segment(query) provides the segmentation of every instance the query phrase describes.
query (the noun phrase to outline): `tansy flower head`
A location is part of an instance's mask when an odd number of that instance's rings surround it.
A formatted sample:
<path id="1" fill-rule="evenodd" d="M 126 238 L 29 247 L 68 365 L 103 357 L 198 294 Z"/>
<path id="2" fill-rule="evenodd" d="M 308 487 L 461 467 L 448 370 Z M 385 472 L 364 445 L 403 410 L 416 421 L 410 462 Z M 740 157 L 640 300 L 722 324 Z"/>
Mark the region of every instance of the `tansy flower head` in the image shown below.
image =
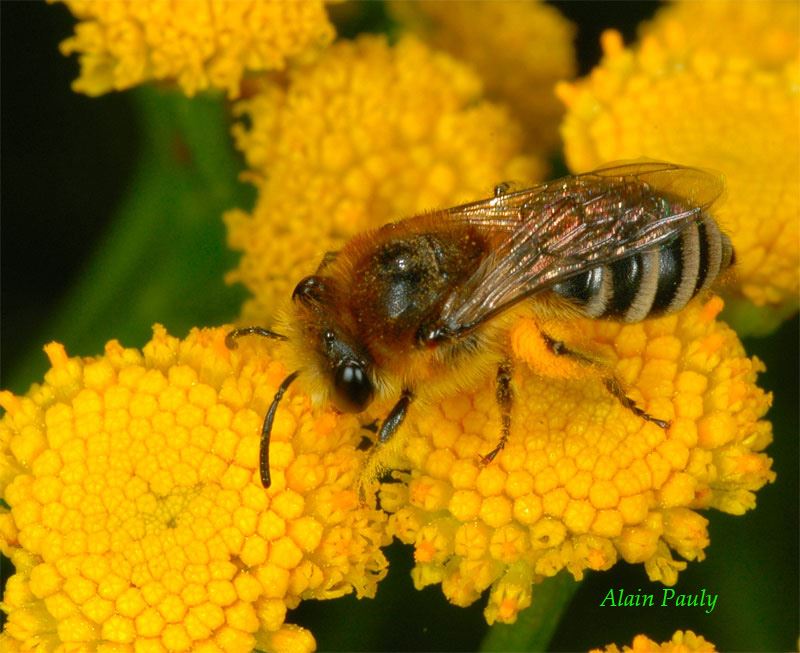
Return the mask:
<path id="1" fill-rule="evenodd" d="M 154 336 L 141 352 L 109 342 L 102 357 L 69 358 L 60 344 L 45 347 L 52 366 L 41 385 L 34 385 L 25 397 L 0 392 L 0 405 L 7 411 L 0 424 L 0 491 L 9 508 L 0 515 L 0 543 L 15 565 L 2 606 L 9 616 L 1 644 L 23 650 L 54 650 L 60 646 L 87 651 L 129 645 L 162 650 L 307 651 L 315 647 L 311 633 L 284 623 L 286 611 L 306 598 L 331 598 L 355 591 L 358 596 L 372 596 L 385 569 L 382 514 L 361 505 L 352 487 L 363 455 L 355 449 L 359 436 L 354 420 L 325 411 L 311 412 L 306 397 L 292 393 L 284 399 L 272 433 L 272 487 L 262 488 L 257 470 L 260 430 L 264 412 L 285 372 L 262 342 L 242 342 L 240 351 L 229 352 L 224 345 L 225 329 L 195 330 L 182 342 L 156 326 Z"/>
<path id="2" fill-rule="evenodd" d="M 396 18 L 433 45 L 450 53 L 473 66 L 483 80 L 488 98 L 504 102 L 523 126 L 528 147 L 531 151 L 546 153 L 558 144 L 557 125 L 563 110 L 553 92 L 556 81 L 574 76 L 576 63 L 573 46 L 574 28 L 555 8 L 538 1 L 500 0 L 455 2 L 429 0 L 425 2 L 391 2 L 390 9 Z"/>
<path id="3" fill-rule="evenodd" d="M 586 80 L 558 86 L 558 93 L 569 109 L 561 127 L 569 166 L 579 172 L 610 160 L 648 157 L 713 169 L 725 175 L 727 194 L 715 209 L 715 216 L 731 237 L 738 258 L 730 293 L 766 309 L 762 328 L 797 309 L 800 256 L 800 75 L 796 29 L 793 40 L 781 15 L 798 12 L 796 3 L 725 3 L 687 2 L 669 10 L 647 28 L 647 35 L 634 50 L 625 49 L 617 32 L 606 32 L 603 37 L 604 60 Z M 716 40 L 703 39 L 701 25 L 711 25 L 726 45 L 720 54 Z M 713 13 L 719 20 L 707 20 Z"/>
<path id="4" fill-rule="evenodd" d="M 654 20 L 645 24 L 640 31 L 643 36 L 654 36 L 664 41 L 677 51 L 684 50 L 688 54 L 704 49 L 711 49 L 720 56 L 738 58 L 745 57 L 753 59 L 760 67 L 780 69 L 797 58 L 800 51 L 800 4 L 792 1 L 779 0 L 675 0 L 659 10 Z"/>
<path id="5" fill-rule="evenodd" d="M 287 298 L 303 273 L 312 273 L 324 252 L 337 250 L 353 233 L 426 210 L 489 195 L 494 184 L 503 179 L 529 181 L 540 177 L 544 167 L 520 155 L 520 130 L 503 109 L 481 100 L 481 84 L 474 73 L 447 55 L 434 52 L 410 36 L 390 47 L 383 38 L 363 37 L 355 41 L 335 43 L 313 66 L 290 70 L 288 88 L 267 84 L 258 95 L 237 105 L 237 113 L 249 117 L 250 129 L 240 125 L 234 132 L 252 170 L 250 176 L 258 186 L 259 197 L 252 215 L 236 210 L 226 215 L 230 246 L 244 252 L 240 265 L 228 278 L 245 284 L 255 296 L 245 307 L 246 322 L 270 323 L 277 303 Z"/>
<path id="6" fill-rule="evenodd" d="M 230 97 L 238 97 L 244 74 L 285 68 L 286 59 L 330 43 L 335 35 L 321 0 L 284 1 L 280 0 L 240 0 L 222 3 L 211 0 L 160 0 L 156 2 L 133 0 L 63 0 L 81 22 L 76 26 L 75 34 L 60 45 L 64 54 L 79 53 L 82 74 L 73 84 L 73 90 L 94 96 L 114 90 L 123 90 L 148 81 L 173 81 L 188 95 L 211 88 L 225 90 Z"/>
<path id="7" fill-rule="evenodd" d="M 761 362 L 747 358 L 733 330 L 715 319 L 723 303 L 716 297 L 705 304 L 694 302 L 679 314 L 628 326 L 594 319 L 567 323 L 523 318 L 510 329 L 510 343 L 516 362 L 511 436 L 505 449 L 489 464 L 481 465 L 480 457 L 496 445 L 500 427 L 492 379 L 473 395 L 456 396 L 409 417 L 410 437 L 393 464 L 411 470 L 399 476 L 405 483 L 383 484 L 380 504 L 391 512 L 390 528 L 399 539 L 415 546 L 414 582 L 419 588 L 437 582 L 451 602 L 461 606 L 474 602 L 485 589 L 491 589 L 486 615 L 488 621 L 514 622 L 517 613 L 535 599 L 535 583 L 566 569 L 578 580 L 586 569 L 607 570 L 620 558 L 631 563 L 643 563 L 650 579 L 673 585 L 686 563 L 672 558 L 673 551 L 686 560 L 702 560 L 709 541 L 706 521 L 696 510 L 711 507 L 737 515 L 755 506 L 754 491 L 773 479 L 770 459 L 761 452 L 771 440 L 771 426 L 762 419 L 771 399 L 754 385 Z M 640 418 L 609 393 L 603 384 L 611 369 L 632 399 L 651 415 L 672 421 L 667 430 Z M 606 362 L 595 370 L 581 362 L 549 354 L 542 332 Z"/>
<path id="8" fill-rule="evenodd" d="M 717 649 L 712 643 L 691 631 L 677 631 L 669 641 L 660 644 L 644 635 L 637 635 L 634 639 L 631 646 L 624 646 L 620 649 L 616 644 L 611 644 L 602 649 L 593 649 L 590 653 L 716 653 Z"/>

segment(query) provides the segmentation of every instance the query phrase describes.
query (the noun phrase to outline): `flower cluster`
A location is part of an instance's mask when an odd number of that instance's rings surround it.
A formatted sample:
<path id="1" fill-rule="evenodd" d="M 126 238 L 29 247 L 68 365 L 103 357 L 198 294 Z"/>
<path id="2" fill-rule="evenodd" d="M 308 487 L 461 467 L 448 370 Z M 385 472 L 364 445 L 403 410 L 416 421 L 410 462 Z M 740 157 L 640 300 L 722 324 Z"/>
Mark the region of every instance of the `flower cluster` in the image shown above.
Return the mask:
<path id="1" fill-rule="evenodd" d="M 268 83 L 253 97 L 237 104 L 237 113 L 247 116 L 250 127 L 238 126 L 234 134 L 251 168 L 249 176 L 257 185 L 259 196 L 252 214 L 235 210 L 226 214 L 231 248 L 244 252 L 239 266 L 227 279 L 244 283 L 255 297 L 245 305 L 243 320 L 270 323 L 278 305 L 290 295 L 293 283 L 313 271 L 324 253 L 337 250 L 354 233 L 423 211 L 490 195 L 493 184 L 505 179 L 528 181 L 542 177 L 544 163 L 521 155 L 521 130 L 506 111 L 481 99 L 481 85 L 477 76 L 450 56 L 432 51 L 414 37 L 403 38 L 393 47 L 380 37 L 361 37 L 355 41 L 335 43 L 314 65 L 291 70 L 288 88 Z"/>
<path id="2" fill-rule="evenodd" d="M 490 587 L 487 621 L 511 622 L 532 601 L 532 585 L 565 569 L 580 580 L 585 570 L 607 570 L 619 559 L 644 565 L 650 579 L 673 585 L 686 563 L 672 558 L 673 551 L 686 560 L 702 560 L 708 543 L 707 520 L 696 511 L 711 507 L 738 515 L 755 506 L 754 491 L 774 479 L 770 459 L 761 452 L 771 441 L 771 427 L 763 418 L 771 399 L 754 385 L 761 362 L 747 358 L 734 332 L 716 319 L 723 302 L 715 297 L 704 304 L 696 301 L 679 314 L 630 326 L 584 319 L 573 324 L 522 319 L 511 328 L 510 339 L 516 362 L 511 438 L 503 451 L 487 466 L 479 458 L 496 445 L 500 428 L 493 383 L 489 382 L 473 395 L 459 395 L 408 419 L 412 435 L 396 464 L 409 469 L 400 483 L 383 485 L 381 505 L 392 513 L 389 526 L 398 539 L 415 546 L 414 580 L 417 588 L 439 582 L 450 602 L 467 606 Z M 640 408 L 672 423 L 666 430 L 637 416 L 604 388 L 610 369 Z M 541 334 L 575 344 L 606 364 L 597 367 L 550 353 Z"/>
<path id="3" fill-rule="evenodd" d="M 727 194 L 715 209 L 717 219 L 730 235 L 737 253 L 737 269 L 730 293 L 764 308 L 762 318 L 765 325 L 797 310 L 800 257 L 800 121 L 800 51 L 796 30 L 789 28 L 800 20 L 798 4 L 785 2 L 717 3 L 684 2 L 668 9 L 644 31 L 646 35 L 634 50 L 624 48 L 619 33 L 610 31 L 603 35 L 604 61 L 583 81 L 561 84 L 557 91 L 569 110 L 562 126 L 567 161 L 572 169 L 580 172 L 612 160 L 646 157 L 713 169 L 725 174 Z M 715 38 L 705 39 L 707 29 L 713 29 Z"/>
<path id="4" fill-rule="evenodd" d="M 163 0 L 148 3 L 137 0 L 63 0 L 80 23 L 76 26 L 75 35 L 65 40 L 60 47 L 64 54 L 79 53 L 82 74 L 72 85 L 75 91 L 94 96 L 114 90 L 124 90 L 148 81 L 170 81 L 176 83 L 189 96 L 209 88 L 226 90 L 230 97 L 238 97 L 242 79 L 246 73 L 284 69 L 287 59 L 329 44 L 335 35 L 321 0 L 286 2 L 282 0 L 238 0 L 234 2 Z"/>
<path id="5" fill-rule="evenodd" d="M 261 342 L 242 343 L 241 351 L 229 352 L 224 343 L 225 329 L 195 330 L 182 342 L 156 326 L 153 338 L 141 352 L 110 341 L 102 357 L 70 358 L 56 342 L 45 347 L 52 369 L 26 396 L 0 393 L 0 405 L 7 411 L 0 424 L 0 491 L 9 508 L 0 515 L 0 546 L 17 568 L 6 589 L 3 608 L 10 615 L 1 641 L 6 650 L 53 650 L 60 645 L 90 649 L 128 644 L 177 651 L 227 650 L 308 651 L 315 646 L 310 632 L 284 623 L 286 611 L 307 598 L 332 598 L 351 592 L 372 597 L 387 565 L 379 547 L 386 544 L 383 514 L 361 505 L 353 487 L 363 454 L 355 449 L 360 436 L 354 420 L 326 411 L 311 413 L 308 398 L 289 393 L 272 431 L 272 487 L 264 491 L 257 470 L 261 423 L 267 405 L 286 371 Z"/>
<path id="6" fill-rule="evenodd" d="M 0 497 L 0 549 L 16 566 L 1 607 L 9 616 L 0 644 L 4 649 L 309 651 L 316 645 L 310 632 L 286 622 L 286 612 L 305 599 L 373 595 L 387 568 L 381 549 L 393 536 L 414 547 L 416 587 L 438 584 L 452 604 L 469 605 L 489 590 L 486 621 L 510 623 L 534 600 L 537 583 L 564 570 L 579 580 L 587 570 L 607 570 L 619 560 L 644 565 L 649 578 L 672 585 L 689 560 L 703 560 L 709 539 L 703 508 L 739 514 L 755 507 L 755 492 L 775 478 L 765 451 L 773 435 L 764 417 L 771 398 L 755 385 L 761 362 L 747 357 L 734 331 L 717 319 L 724 302 L 705 294 L 676 315 L 629 325 L 582 319 L 563 321 L 522 309 L 504 324 L 513 370 L 512 430 L 506 446 L 489 464 L 481 457 L 496 446 L 501 432 L 494 377 L 468 392 L 411 407 L 399 437 L 369 457 L 359 450 L 359 419 L 312 405 L 300 386 L 292 386 L 275 416 L 270 443 L 272 487 L 262 488 L 257 468 L 263 416 L 287 370 L 278 350 L 262 339 L 245 338 L 236 352 L 225 347 L 225 328 L 196 329 L 181 341 L 159 327 L 141 352 L 110 341 L 101 357 L 71 359 L 56 342 L 45 347 L 52 369 L 23 397 L 0 391 Z M 227 213 L 228 243 L 243 256 L 227 280 L 244 284 L 252 294 L 240 320 L 267 325 L 298 279 L 357 232 L 423 211 L 488 196 L 500 180 L 532 183 L 543 179 L 560 109 L 551 94 L 553 81 L 573 75 L 572 26 L 541 2 L 392 3 L 391 11 L 408 33 L 393 43 L 373 35 L 337 42 L 321 1 L 64 1 L 81 22 L 61 50 L 80 54 L 81 74 L 74 88 L 91 96 L 153 80 L 175 83 L 187 94 L 221 88 L 236 100 L 234 137 L 249 166 L 244 176 L 259 191 L 255 208 Z M 615 31 L 603 35 L 604 60 L 587 79 L 557 86 L 567 113 L 562 125 L 568 163 L 577 172 L 617 159 L 646 157 L 717 169 L 727 177 L 728 197 L 716 215 L 737 247 L 737 295 L 782 316 L 796 309 L 800 250 L 797 149 L 800 75 L 796 3 L 716 3 L 675 2 L 644 28 L 640 45 L 627 50 Z M 712 651 L 703 637 L 680 632 L 661 646 L 640 635 L 626 651 Z M 378 482 L 381 511 L 359 500 L 370 471 L 387 464 L 394 480 Z M 562 341 L 581 356 L 557 355 L 552 340 Z M 669 425 L 645 420 L 626 401 Z M 714 23 L 714 53 L 707 48 L 709 23 Z"/>
<path id="7" fill-rule="evenodd" d="M 557 81 L 574 77 L 576 65 L 572 40 L 576 29 L 555 8 L 539 1 L 523 2 L 516 0 L 475 0 L 468 2 L 451 2 L 439 0 L 411 3 L 400 0 L 390 3 L 390 9 L 406 28 L 436 47 L 471 65 L 484 81 L 487 98 L 505 103 L 524 129 L 526 151 L 547 153 L 559 144 L 556 128 L 564 111 L 552 91 Z"/>
<path id="8" fill-rule="evenodd" d="M 634 638 L 631 646 L 624 646 L 620 648 L 614 644 L 609 645 L 602 649 L 594 649 L 590 653 L 716 653 L 716 647 L 701 636 L 697 635 L 691 631 L 677 631 L 669 641 L 660 644 L 643 635 L 639 635 Z"/>

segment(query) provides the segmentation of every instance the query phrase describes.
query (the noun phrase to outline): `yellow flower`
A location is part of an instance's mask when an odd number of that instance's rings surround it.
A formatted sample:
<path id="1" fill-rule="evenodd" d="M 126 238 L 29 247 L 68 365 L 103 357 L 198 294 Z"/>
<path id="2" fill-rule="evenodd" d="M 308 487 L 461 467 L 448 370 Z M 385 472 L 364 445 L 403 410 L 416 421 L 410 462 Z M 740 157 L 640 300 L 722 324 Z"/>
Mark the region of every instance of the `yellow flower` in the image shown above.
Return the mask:
<path id="1" fill-rule="evenodd" d="M 220 2 L 216 0 L 162 0 L 143 2 L 139 0 L 63 0 L 79 21 L 74 34 L 60 45 L 63 54 L 79 53 L 81 76 L 72 84 L 75 91 L 95 96 L 114 90 L 123 90 L 151 80 L 176 82 L 187 96 L 211 88 L 225 90 L 231 98 L 239 96 L 242 78 L 247 73 L 283 69 L 288 59 L 328 44 L 334 39 L 334 30 L 328 19 L 321 0 L 286 1 L 280 0 L 238 0 L 234 2 Z"/>
<path id="2" fill-rule="evenodd" d="M 489 195 L 494 184 L 505 179 L 525 181 L 541 178 L 544 164 L 520 155 L 520 130 L 505 111 L 482 100 L 480 82 L 471 71 L 447 55 L 434 52 L 410 36 L 390 48 L 382 37 L 362 37 L 355 41 L 335 43 L 313 66 L 291 69 L 288 88 L 266 84 L 254 98 L 238 103 L 237 112 L 248 117 L 252 127 L 239 126 L 234 132 L 251 168 L 250 178 L 257 184 L 259 197 L 252 215 L 239 210 L 228 213 L 229 245 L 244 252 L 240 266 L 227 279 L 244 283 L 255 297 L 244 307 L 245 321 L 269 323 L 279 302 L 287 298 L 302 274 L 313 272 L 323 253 L 338 249 L 348 238 L 359 231 L 426 210 Z"/>
<path id="3" fill-rule="evenodd" d="M 580 172 L 607 161 L 647 157 L 714 169 L 725 175 L 727 191 L 714 213 L 731 237 L 737 253 L 736 273 L 729 289 L 734 298 L 763 307 L 764 329 L 797 309 L 800 286 L 800 63 L 796 32 L 783 22 L 787 14 L 798 15 L 797 3 L 759 2 L 754 4 L 689 2 L 668 9 L 646 31 L 647 35 L 635 49 L 624 49 L 619 33 L 609 31 L 602 36 L 604 59 L 588 78 L 573 84 L 562 83 L 557 91 L 569 110 L 561 128 L 570 168 Z M 703 37 L 707 28 L 722 36 L 723 47 Z"/>
<path id="4" fill-rule="evenodd" d="M 669 48 L 682 49 L 688 54 L 699 49 L 711 49 L 723 57 L 751 57 L 759 66 L 781 68 L 787 63 L 797 58 L 800 51 L 800 4 L 790 0 L 686 0 L 675 0 L 658 12 L 655 19 L 643 26 L 642 35 L 655 36 L 669 43 Z"/>
<path id="5" fill-rule="evenodd" d="M 760 452 L 771 442 L 771 426 L 761 419 L 771 399 L 755 385 L 756 374 L 764 368 L 758 360 L 747 358 L 733 330 L 715 319 L 723 302 L 714 297 L 704 304 L 696 300 L 679 314 L 631 325 L 592 320 L 538 322 L 524 317 L 512 325 L 509 336 L 516 363 L 511 437 L 505 449 L 487 466 L 479 458 L 496 446 L 500 430 L 493 378 L 472 395 L 455 396 L 409 416 L 405 444 L 387 464 L 411 470 L 397 475 L 405 482 L 382 485 L 381 505 L 391 513 L 389 528 L 401 541 L 415 545 L 414 585 L 420 587 L 439 582 L 448 599 L 459 606 L 471 603 L 490 587 L 487 621 L 513 622 L 518 612 L 535 600 L 535 584 L 565 569 L 579 580 L 586 569 L 607 570 L 619 559 L 643 564 L 650 579 L 673 585 L 686 563 L 672 558 L 673 551 L 686 560 L 702 560 L 708 543 L 707 520 L 696 511 L 711 507 L 737 515 L 755 506 L 755 491 L 774 478 L 769 457 Z M 667 431 L 633 414 L 605 389 L 606 369 L 611 369 L 636 404 L 653 416 L 672 421 Z M 542 332 L 606 362 L 609 368 L 594 368 L 548 352 Z"/>
<path id="6" fill-rule="evenodd" d="M 444 50 L 474 67 L 484 81 L 487 98 L 505 102 L 525 130 L 526 146 L 532 151 L 546 153 L 559 145 L 557 126 L 563 111 L 553 91 L 556 81 L 574 76 L 576 70 L 575 55 L 572 43 L 575 32 L 574 26 L 553 7 L 538 1 L 498 0 L 457 2 L 429 0 L 425 2 L 391 2 L 390 9 L 397 19 L 434 46 Z"/>
<path id="7" fill-rule="evenodd" d="M 0 392 L 0 405 L 7 411 L 0 424 L 0 492 L 10 508 L 0 513 L 0 543 L 16 567 L 1 606 L 9 615 L 0 647 L 43 650 L 114 650 L 135 643 L 137 650 L 234 651 L 310 651 L 315 645 L 310 632 L 284 623 L 286 612 L 305 598 L 334 598 L 353 591 L 359 596 L 372 596 L 384 572 L 384 515 L 361 505 L 352 487 L 363 455 L 355 449 L 360 436 L 354 420 L 325 410 L 311 413 L 307 397 L 289 392 L 273 427 L 271 453 L 273 485 L 265 491 L 256 472 L 262 417 L 285 371 L 259 339 L 247 339 L 235 353 L 225 349 L 223 329 L 195 330 L 182 342 L 156 326 L 153 338 L 140 352 L 109 341 L 102 357 L 70 359 L 59 343 L 45 347 L 52 366 L 41 385 L 34 385 L 25 397 Z"/>
<path id="8" fill-rule="evenodd" d="M 634 638 L 631 646 L 624 646 L 620 648 L 612 643 L 603 649 L 593 649 L 590 653 L 716 653 L 717 649 L 714 645 L 695 633 L 688 631 L 677 631 L 669 641 L 660 644 L 644 635 L 639 635 Z"/>

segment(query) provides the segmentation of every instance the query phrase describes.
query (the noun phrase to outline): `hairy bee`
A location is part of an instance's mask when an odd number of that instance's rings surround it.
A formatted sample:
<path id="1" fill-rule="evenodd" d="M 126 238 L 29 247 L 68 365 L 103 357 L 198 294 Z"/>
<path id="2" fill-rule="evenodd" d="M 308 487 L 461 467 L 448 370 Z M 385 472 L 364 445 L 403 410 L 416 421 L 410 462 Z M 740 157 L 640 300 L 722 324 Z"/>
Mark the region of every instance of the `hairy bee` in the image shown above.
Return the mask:
<path id="1" fill-rule="evenodd" d="M 361 413 L 376 399 L 397 398 L 378 431 L 378 442 L 387 442 L 400 427 L 415 398 L 434 398 L 478 382 L 492 366 L 497 374 L 497 399 L 501 415 L 499 444 L 483 458 L 487 463 L 503 448 L 510 433 L 512 400 L 512 366 L 505 337 L 513 307 L 546 303 L 549 311 L 563 305 L 568 314 L 631 322 L 676 311 L 709 286 L 734 260 L 731 243 L 706 211 L 722 192 L 722 180 L 706 171 L 672 164 L 648 161 L 617 164 L 515 192 L 502 183 L 491 198 L 406 219 L 357 235 L 338 252 L 326 254 L 316 273 L 301 280 L 294 289 L 286 336 L 258 327 L 237 328 L 228 335 L 229 347 L 241 335 L 256 334 L 288 341 L 298 368 L 283 381 L 263 421 L 260 469 L 263 486 L 269 487 L 269 438 L 275 412 L 286 389 L 301 374 L 316 401 L 330 401 L 342 412 Z M 616 379 L 609 374 L 605 385 L 628 409 L 666 429 L 670 424 L 646 413 L 627 397 Z M 581 358 L 580 354 L 544 334 L 552 353 Z"/>

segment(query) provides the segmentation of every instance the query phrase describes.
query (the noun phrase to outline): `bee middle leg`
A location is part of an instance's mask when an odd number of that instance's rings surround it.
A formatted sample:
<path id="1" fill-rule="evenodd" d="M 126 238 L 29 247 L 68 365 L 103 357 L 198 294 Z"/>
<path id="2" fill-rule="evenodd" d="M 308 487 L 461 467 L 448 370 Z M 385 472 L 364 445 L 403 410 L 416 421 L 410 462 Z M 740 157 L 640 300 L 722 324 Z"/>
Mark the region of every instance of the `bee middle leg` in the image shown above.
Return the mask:
<path id="1" fill-rule="evenodd" d="M 627 409 L 636 415 L 645 420 L 653 423 L 664 429 L 670 428 L 670 421 L 659 419 L 651 415 L 637 405 L 634 400 L 627 396 L 620 381 L 612 374 L 604 378 L 604 385 L 609 392 Z M 571 357 L 581 362 L 591 364 L 595 362 L 590 358 L 578 352 L 571 350 L 561 341 L 552 338 L 543 332 L 542 335 L 549 350 L 556 355 L 562 355 Z"/>
<path id="2" fill-rule="evenodd" d="M 495 448 L 485 455 L 481 456 L 481 461 L 484 465 L 490 463 L 505 446 L 509 438 L 511 425 L 511 412 L 513 401 L 513 390 L 511 386 L 511 380 L 513 368 L 510 360 L 506 359 L 498 366 L 496 381 L 496 399 L 500 410 L 501 424 L 501 437 Z"/>
<path id="3" fill-rule="evenodd" d="M 499 183 L 494 186 L 493 192 L 493 196 L 496 198 L 500 197 L 508 193 L 512 186 L 511 182 L 505 181 Z"/>

